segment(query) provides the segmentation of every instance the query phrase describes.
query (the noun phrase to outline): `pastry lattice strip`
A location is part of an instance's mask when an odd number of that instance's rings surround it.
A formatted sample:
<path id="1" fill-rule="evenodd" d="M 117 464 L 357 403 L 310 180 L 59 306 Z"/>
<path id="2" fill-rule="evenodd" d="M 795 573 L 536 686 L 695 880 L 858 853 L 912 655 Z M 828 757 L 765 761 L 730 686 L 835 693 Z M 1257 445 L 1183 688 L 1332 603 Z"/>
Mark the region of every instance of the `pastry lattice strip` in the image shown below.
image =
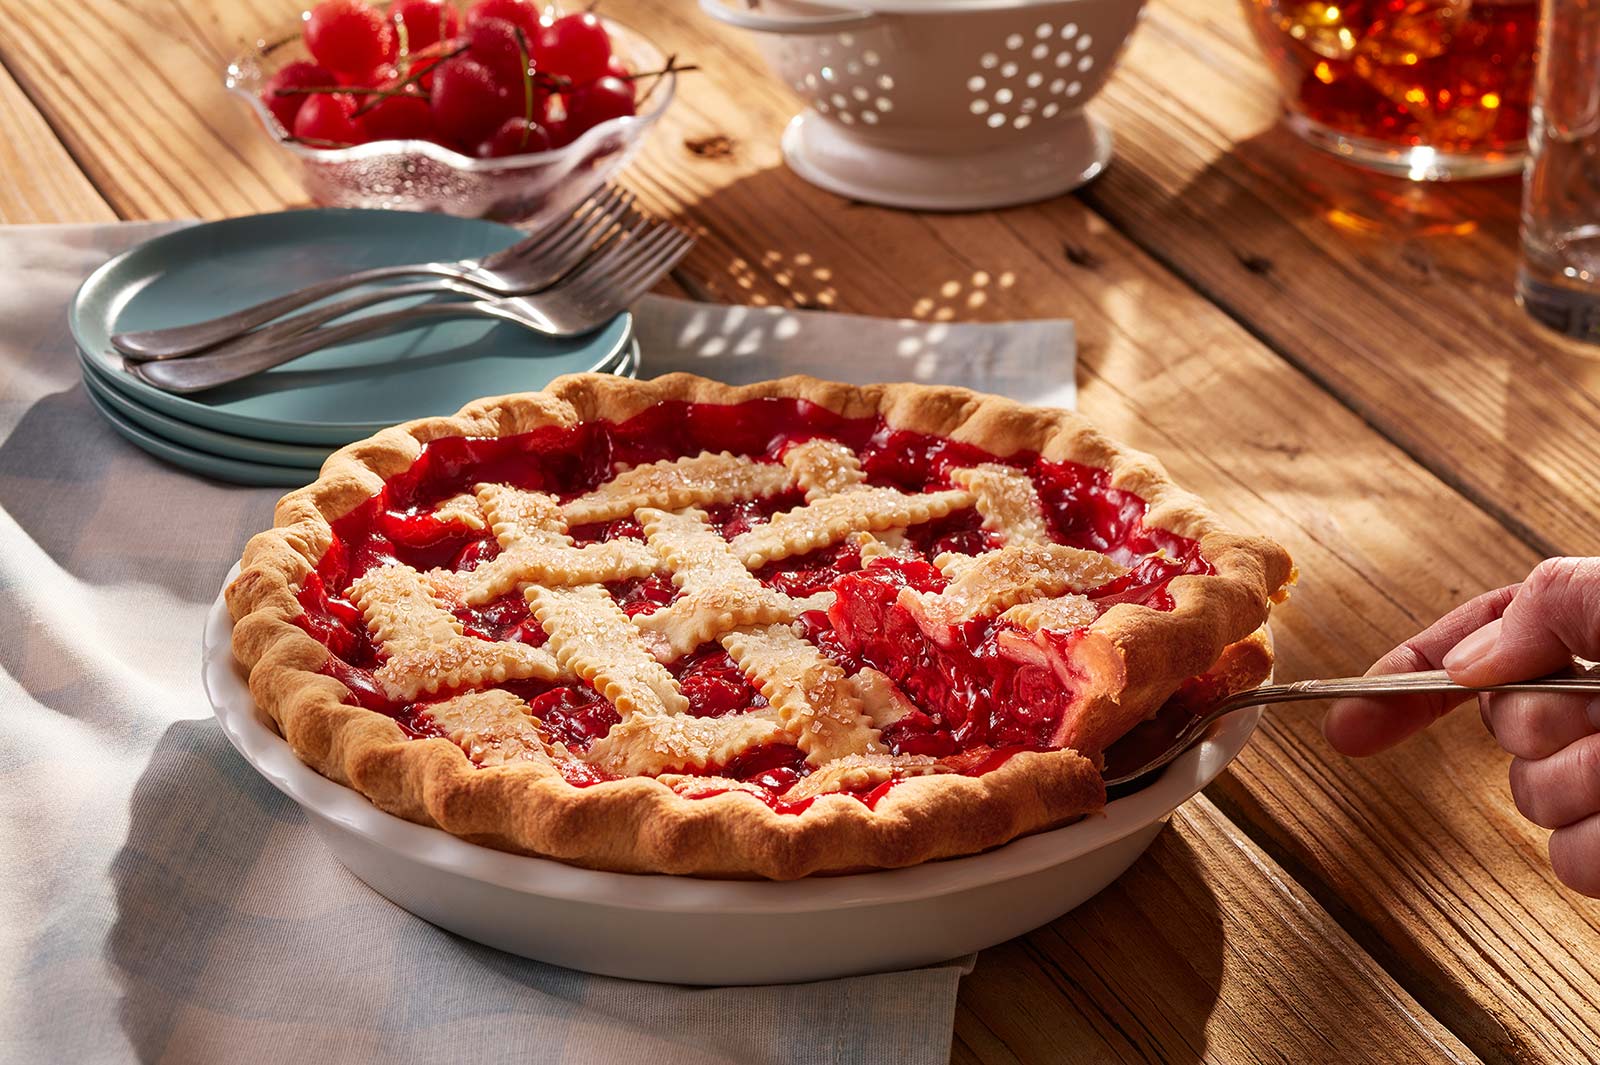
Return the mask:
<path id="1" fill-rule="evenodd" d="M 594 742 L 588 753 L 588 761 L 621 775 L 655 775 L 670 770 L 699 769 L 724 765 L 750 748 L 794 741 L 775 711 L 770 708 L 727 717 L 701 718 L 686 714 L 632 713 L 611 728 L 607 735 Z"/>
<path id="2" fill-rule="evenodd" d="M 351 585 L 350 595 L 388 656 L 373 676 L 389 698 L 410 701 L 423 692 L 434 693 L 522 679 L 556 680 L 564 674 L 555 657 L 547 650 L 513 642 L 492 642 L 464 635 L 463 629 L 434 584 L 408 565 L 398 564 L 372 570 Z"/>
<path id="3" fill-rule="evenodd" d="M 526 593 L 531 611 L 549 636 L 548 646 L 559 661 L 613 704 L 624 718 L 634 713 L 683 714 L 689 706 L 675 679 L 641 642 L 631 621 L 605 590 L 595 584 L 570 588 L 530 587 Z"/>
<path id="4" fill-rule="evenodd" d="M 1006 544 L 1034 541 L 1044 542 L 1049 540 L 1049 533 L 1041 503 L 1032 480 L 1023 472 L 1012 467 L 996 464 L 983 464 L 978 466 L 953 470 L 950 474 L 951 483 L 972 493 L 975 507 L 983 518 L 983 529 L 1000 534 Z"/>
<path id="5" fill-rule="evenodd" d="M 662 661 L 672 661 L 735 628 L 792 621 L 806 610 L 825 609 L 833 600 L 830 592 L 799 600 L 759 582 L 733 554 L 727 541 L 709 525 L 703 512 L 691 509 L 676 514 L 645 507 L 637 513 L 651 547 L 671 573 L 682 595 L 664 608 L 634 617 L 634 623 Z"/>
<path id="6" fill-rule="evenodd" d="M 1127 569 L 1103 554 L 1053 543 L 1026 543 L 1008 546 L 973 558 L 945 555 L 936 560 L 952 581 L 941 593 L 921 593 L 906 589 L 901 592 L 902 601 L 909 601 L 925 621 L 947 626 L 994 614 L 1019 604 L 1089 591 L 1125 574 Z"/>
<path id="7" fill-rule="evenodd" d="M 547 746 L 525 704 L 520 698 L 502 689 L 466 693 L 430 706 L 427 711 L 434 723 L 476 763 L 485 766 L 525 762 L 551 763 Z"/>
<path id="8" fill-rule="evenodd" d="M 804 492 L 808 504 L 826 496 L 840 494 L 865 484 L 865 474 L 855 453 L 841 443 L 823 438 L 817 438 L 789 447 L 784 454 L 781 461 L 793 476 L 796 484 Z"/>
<path id="9" fill-rule="evenodd" d="M 735 537 L 730 546 L 747 568 L 756 569 L 769 562 L 804 554 L 837 543 L 853 533 L 900 529 L 940 518 L 972 504 L 973 496 L 959 489 L 912 494 L 885 487 L 864 487 L 823 497 L 798 508 L 773 515 L 769 521 Z"/>
<path id="10" fill-rule="evenodd" d="M 466 599 L 474 605 L 488 602 L 521 585 L 532 583 L 584 584 L 646 576 L 656 568 L 655 556 L 643 545 L 625 538 L 577 547 L 569 535 L 563 510 L 551 496 L 498 485 L 480 485 L 476 491 L 478 500 L 502 549 L 498 556 L 479 565 L 470 575 Z"/>
<path id="11" fill-rule="evenodd" d="M 783 624 L 739 631 L 722 636 L 721 643 L 745 675 L 750 677 L 777 713 L 813 767 L 850 754 L 882 753 L 883 749 L 851 681 L 842 668 Z"/>
<path id="12" fill-rule="evenodd" d="M 718 453 L 704 452 L 696 456 L 641 465 L 617 474 L 612 480 L 564 505 L 561 509 L 569 527 L 626 517 L 645 507 L 669 510 L 764 497 L 783 491 L 790 486 L 790 475 L 783 466 L 755 461 L 726 452 Z"/>

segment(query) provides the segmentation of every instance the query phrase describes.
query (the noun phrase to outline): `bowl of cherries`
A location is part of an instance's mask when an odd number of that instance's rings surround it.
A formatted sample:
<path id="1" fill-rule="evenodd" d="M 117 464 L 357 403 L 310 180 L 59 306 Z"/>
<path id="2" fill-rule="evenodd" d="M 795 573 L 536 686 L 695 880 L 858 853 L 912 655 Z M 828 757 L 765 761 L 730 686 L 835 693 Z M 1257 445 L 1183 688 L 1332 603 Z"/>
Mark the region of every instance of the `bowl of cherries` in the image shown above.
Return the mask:
<path id="1" fill-rule="evenodd" d="M 590 12 L 563 13 L 525 0 L 476 0 L 461 9 L 453 0 L 394 0 L 387 8 L 360 0 L 324 0 L 302 14 L 298 31 L 271 42 L 263 41 L 228 65 L 224 84 L 254 107 L 266 131 L 302 164 L 304 189 L 315 202 L 331 206 L 392 208 L 531 222 L 571 211 L 627 162 L 673 98 L 677 68 L 657 47 L 628 27 Z"/>

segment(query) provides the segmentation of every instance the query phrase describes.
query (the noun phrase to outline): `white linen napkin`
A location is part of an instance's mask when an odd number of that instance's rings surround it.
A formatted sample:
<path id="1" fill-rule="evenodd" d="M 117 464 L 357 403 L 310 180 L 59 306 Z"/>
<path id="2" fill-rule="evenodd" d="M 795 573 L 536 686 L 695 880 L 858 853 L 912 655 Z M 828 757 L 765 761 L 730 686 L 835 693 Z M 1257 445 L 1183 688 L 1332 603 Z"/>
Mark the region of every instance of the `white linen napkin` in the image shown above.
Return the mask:
<path id="1" fill-rule="evenodd" d="M 248 536 L 269 523 L 277 491 L 229 487 L 174 469 L 124 443 L 94 412 L 84 394 L 64 314 L 78 282 L 108 256 L 169 228 L 171 224 L 0 228 L 0 679 L 0 1062 L 121 1062 L 580 1063 L 946 1062 L 958 982 L 971 960 L 910 972 L 781 987 L 692 989 L 600 978 L 499 953 L 428 925 L 368 889 L 325 851 L 302 814 L 235 754 L 214 722 L 199 683 L 202 618 Z M 638 311 L 646 375 L 682 368 L 741 382 L 800 370 L 847 380 L 898 379 L 960 383 L 1044 402 L 1073 403 L 1073 339 L 1070 322 L 986 326 L 901 323 L 814 313 L 724 308 L 651 298 Z"/>

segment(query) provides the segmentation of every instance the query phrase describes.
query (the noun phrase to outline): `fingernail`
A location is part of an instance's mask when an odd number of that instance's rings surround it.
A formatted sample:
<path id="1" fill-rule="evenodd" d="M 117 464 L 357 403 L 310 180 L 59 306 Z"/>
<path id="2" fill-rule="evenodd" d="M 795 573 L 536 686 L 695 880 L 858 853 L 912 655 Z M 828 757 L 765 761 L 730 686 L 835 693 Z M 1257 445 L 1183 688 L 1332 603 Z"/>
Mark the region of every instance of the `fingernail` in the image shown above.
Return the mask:
<path id="1" fill-rule="evenodd" d="M 1470 670 L 1490 657 L 1500 636 L 1502 620 L 1496 619 L 1476 630 L 1456 644 L 1443 658 L 1442 665 L 1451 675 Z"/>

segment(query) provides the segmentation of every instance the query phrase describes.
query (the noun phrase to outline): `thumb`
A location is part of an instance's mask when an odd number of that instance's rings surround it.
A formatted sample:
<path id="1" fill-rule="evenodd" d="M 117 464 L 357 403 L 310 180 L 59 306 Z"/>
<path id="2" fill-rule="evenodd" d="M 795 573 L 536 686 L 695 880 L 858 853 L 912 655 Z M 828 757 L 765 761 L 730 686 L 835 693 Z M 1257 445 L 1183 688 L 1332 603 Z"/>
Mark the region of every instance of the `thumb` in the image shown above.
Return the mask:
<path id="1" fill-rule="evenodd" d="M 1524 581 L 1502 615 L 1465 637 L 1443 658 L 1442 665 L 1459 684 L 1488 685 L 1527 679 L 1570 665 L 1573 656 L 1600 657 L 1600 558 L 1553 558 L 1539 564 Z"/>

